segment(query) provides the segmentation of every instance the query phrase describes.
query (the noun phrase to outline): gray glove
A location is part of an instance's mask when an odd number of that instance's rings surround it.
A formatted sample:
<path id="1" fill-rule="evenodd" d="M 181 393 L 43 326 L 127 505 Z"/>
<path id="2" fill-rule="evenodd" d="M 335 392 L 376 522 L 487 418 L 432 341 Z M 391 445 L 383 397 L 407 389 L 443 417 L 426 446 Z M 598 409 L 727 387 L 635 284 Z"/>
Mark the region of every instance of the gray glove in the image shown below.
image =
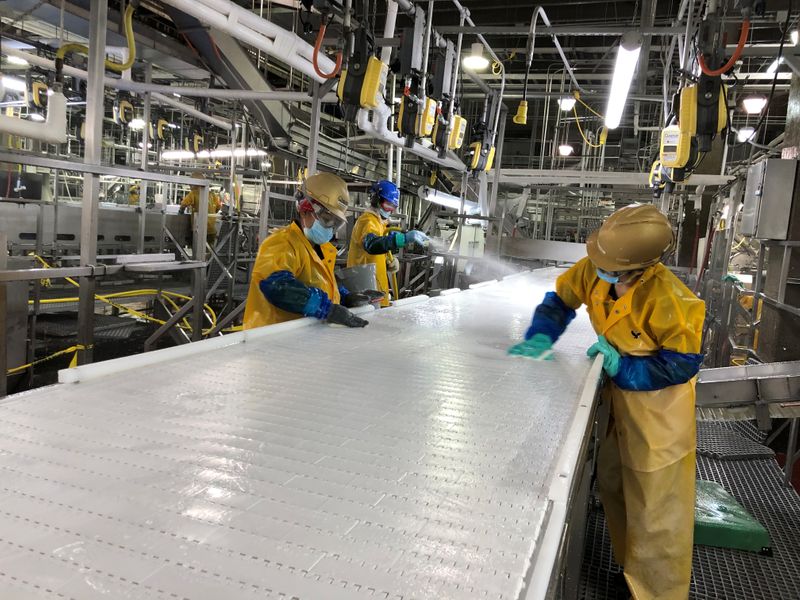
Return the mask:
<path id="1" fill-rule="evenodd" d="M 333 304 L 326 320 L 328 323 L 342 325 L 353 328 L 360 327 L 365 327 L 369 322 L 355 315 L 345 307 L 339 304 Z"/>
<path id="2" fill-rule="evenodd" d="M 399 272 L 400 266 L 399 260 L 394 256 L 391 261 L 387 260 L 386 265 L 387 263 L 387 272 L 390 274 Z"/>

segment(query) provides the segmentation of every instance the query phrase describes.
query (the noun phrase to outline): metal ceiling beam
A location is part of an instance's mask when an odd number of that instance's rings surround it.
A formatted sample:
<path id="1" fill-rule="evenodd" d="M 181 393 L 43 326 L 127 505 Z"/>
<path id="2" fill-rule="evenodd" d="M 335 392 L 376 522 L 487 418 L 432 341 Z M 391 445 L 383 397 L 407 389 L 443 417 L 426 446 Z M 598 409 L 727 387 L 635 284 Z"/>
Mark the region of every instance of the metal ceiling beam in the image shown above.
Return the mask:
<path id="1" fill-rule="evenodd" d="M 536 35 L 549 37 L 554 35 L 565 36 L 619 36 L 631 30 L 630 25 L 609 26 L 605 25 L 589 25 L 560 25 L 548 27 L 537 28 Z M 479 35 L 528 35 L 530 25 L 488 26 L 477 26 L 473 27 L 445 26 L 437 26 L 437 31 L 441 34 L 454 34 L 461 33 Z M 668 26 L 644 27 L 640 32 L 645 36 L 670 36 L 683 33 L 683 28 Z"/>
<path id="2" fill-rule="evenodd" d="M 585 171 L 569 171 L 557 169 L 500 169 L 500 184 L 529 185 L 601 185 L 643 187 L 648 186 L 649 173 L 629 172 Z M 723 185 L 733 180 L 733 176 L 695 174 L 682 186 L 713 186 Z M 494 169 L 488 173 L 490 177 L 494 177 Z"/>

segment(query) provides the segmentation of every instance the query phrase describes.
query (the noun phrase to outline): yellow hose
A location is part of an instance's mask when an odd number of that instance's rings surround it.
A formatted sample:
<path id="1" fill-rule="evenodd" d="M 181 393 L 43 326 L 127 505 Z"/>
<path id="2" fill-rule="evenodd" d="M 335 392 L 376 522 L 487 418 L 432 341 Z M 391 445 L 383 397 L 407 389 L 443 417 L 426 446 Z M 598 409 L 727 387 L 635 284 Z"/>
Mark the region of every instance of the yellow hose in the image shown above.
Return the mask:
<path id="1" fill-rule="evenodd" d="M 105 61 L 105 67 L 110 70 L 121 73 L 131 68 L 135 62 L 136 56 L 132 19 L 134 11 L 133 5 L 129 4 L 124 14 L 123 21 L 128 51 L 128 56 L 126 62 L 122 63 L 116 63 L 107 59 Z M 61 46 L 56 53 L 56 58 L 63 60 L 67 53 L 78 52 L 88 55 L 89 51 L 88 46 L 78 43 L 68 43 Z"/>
<path id="2" fill-rule="evenodd" d="M 100 295 L 96 294 L 95 299 L 137 318 L 162 325 L 167 322 L 126 306 L 111 301 L 111 299 L 150 295 L 158 295 L 160 290 L 152 289 L 139 289 Z M 191 297 L 175 292 L 161 290 L 160 295 L 172 306 L 173 310 L 179 310 L 180 306 L 172 299 L 176 298 L 186 301 L 192 301 Z M 211 327 L 202 331 L 205 334 L 209 333 L 216 325 L 217 315 L 209 305 L 204 304 L 204 308 L 210 314 Z M 75 302 L 80 299 L 74 296 L 67 298 L 58 298 L 42 300 L 40 304 L 48 304 L 64 302 Z M 46 268 L 53 268 L 41 257 L 35 254 L 31 255 Z M 192 330 L 188 320 L 184 317 L 183 324 L 177 326 L 183 329 Z M 64 278 L 75 287 L 80 287 L 79 283 L 70 277 Z M 34 301 L 29 301 L 30 305 Z"/>

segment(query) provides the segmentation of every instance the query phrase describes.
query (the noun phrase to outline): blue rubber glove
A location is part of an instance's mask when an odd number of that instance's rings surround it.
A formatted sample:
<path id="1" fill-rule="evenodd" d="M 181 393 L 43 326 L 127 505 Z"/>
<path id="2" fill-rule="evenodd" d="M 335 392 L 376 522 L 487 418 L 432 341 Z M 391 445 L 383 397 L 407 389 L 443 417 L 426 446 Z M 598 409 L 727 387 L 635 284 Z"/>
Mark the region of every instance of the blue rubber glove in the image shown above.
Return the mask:
<path id="1" fill-rule="evenodd" d="M 598 354 L 603 354 L 603 367 L 607 374 L 612 378 L 619 374 L 621 357 L 618 351 L 608 342 L 604 336 L 600 335 L 597 342 L 590 347 L 587 351 L 587 355 L 593 358 Z"/>
<path id="2" fill-rule="evenodd" d="M 404 234 L 405 236 L 405 241 L 406 245 L 413 243 L 416 243 L 422 246 L 424 246 L 428 243 L 429 239 L 427 235 L 420 231 L 416 230 L 410 230 Z"/>
<path id="3" fill-rule="evenodd" d="M 508 354 L 518 356 L 528 357 L 538 361 L 547 360 L 553 360 L 552 343 L 550 337 L 545 334 L 537 333 L 527 340 L 513 346 L 508 349 Z"/>

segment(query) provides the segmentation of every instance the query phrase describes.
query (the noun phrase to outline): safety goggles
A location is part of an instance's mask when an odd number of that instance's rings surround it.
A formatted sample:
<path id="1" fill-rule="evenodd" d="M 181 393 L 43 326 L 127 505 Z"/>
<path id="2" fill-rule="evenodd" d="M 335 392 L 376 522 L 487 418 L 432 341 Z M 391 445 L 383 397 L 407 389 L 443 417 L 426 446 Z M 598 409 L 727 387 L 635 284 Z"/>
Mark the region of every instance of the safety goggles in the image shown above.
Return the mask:
<path id="1" fill-rule="evenodd" d="M 394 213 L 397 209 L 397 207 L 390 203 L 386 201 L 381 201 L 380 204 L 380 208 L 385 212 L 390 214 Z"/>
<path id="2" fill-rule="evenodd" d="M 339 229 L 344 225 L 345 221 L 337 216 L 321 205 L 314 201 L 311 202 L 313 207 L 315 216 L 325 228 L 331 228 L 335 231 Z"/>

